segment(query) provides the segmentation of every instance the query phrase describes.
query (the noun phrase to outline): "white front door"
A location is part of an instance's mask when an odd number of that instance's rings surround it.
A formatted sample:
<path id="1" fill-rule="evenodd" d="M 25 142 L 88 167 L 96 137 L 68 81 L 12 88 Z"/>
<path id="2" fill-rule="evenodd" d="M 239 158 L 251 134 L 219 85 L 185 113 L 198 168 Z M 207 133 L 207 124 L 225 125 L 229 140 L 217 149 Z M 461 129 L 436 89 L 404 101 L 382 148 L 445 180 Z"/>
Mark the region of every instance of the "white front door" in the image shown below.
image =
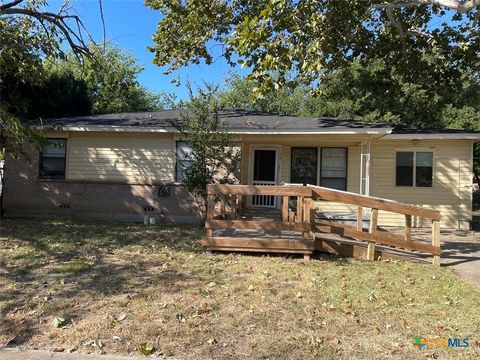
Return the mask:
<path id="1" fill-rule="evenodd" d="M 254 147 L 253 146 L 252 153 L 251 185 L 277 185 L 278 152 L 278 149 L 274 148 Z M 250 205 L 256 207 L 277 208 L 277 196 L 256 195 L 251 197 Z"/>

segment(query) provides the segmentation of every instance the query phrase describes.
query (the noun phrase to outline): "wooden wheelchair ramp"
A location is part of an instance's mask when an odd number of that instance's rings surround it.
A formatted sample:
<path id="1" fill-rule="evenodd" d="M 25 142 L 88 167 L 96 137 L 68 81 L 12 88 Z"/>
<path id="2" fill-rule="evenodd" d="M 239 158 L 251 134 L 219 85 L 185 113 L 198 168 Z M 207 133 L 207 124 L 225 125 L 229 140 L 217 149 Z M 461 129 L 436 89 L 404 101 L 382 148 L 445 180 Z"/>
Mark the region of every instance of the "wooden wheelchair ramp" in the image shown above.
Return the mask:
<path id="1" fill-rule="evenodd" d="M 210 251 L 231 251 L 303 254 L 306 259 L 316 250 L 323 251 L 370 260 L 392 257 L 397 258 L 412 251 L 432 256 L 433 263 L 439 265 L 440 261 L 440 213 L 437 211 L 389 200 L 315 186 L 305 186 L 290 184 L 278 186 L 246 185 L 207 185 L 207 218 L 206 223 L 207 235 L 201 242 Z M 330 201 L 357 206 L 356 226 L 345 224 L 338 220 L 321 219 L 316 215 L 322 210 L 315 207 L 315 200 Z M 378 222 L 378 214 L 379 210 L 401 214 L 405 217 L 404 234 L 400 235 L 380 230 Z M 278 196 L 281 202 L 281 210 L 271 210 L 267 212 L 255 212 L 245 208 L 248 196 Z M 432 220 L 432 238 L 430 243 L 412 238 L 412 216 Z M 364 215 L 367 211 L 369 216 L 368 229 L 364 225 Z"/>

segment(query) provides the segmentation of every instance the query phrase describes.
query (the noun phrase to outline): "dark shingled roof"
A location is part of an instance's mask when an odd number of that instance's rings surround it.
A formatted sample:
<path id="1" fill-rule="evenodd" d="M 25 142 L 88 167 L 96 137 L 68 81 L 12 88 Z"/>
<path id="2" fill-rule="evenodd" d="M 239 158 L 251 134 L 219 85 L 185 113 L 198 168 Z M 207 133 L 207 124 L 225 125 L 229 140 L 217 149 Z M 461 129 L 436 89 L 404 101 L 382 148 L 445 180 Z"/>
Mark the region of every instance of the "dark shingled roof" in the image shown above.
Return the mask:
<path id="1" fill-rule="evenodd" d="M 310 117 L 279 115 L 271 113 L 236 109 L 230 110 L 219 110 L 219 117 L 226 122 L 230 131 L 315 131 L 333 129 L 354 130 L 359 129 L 387 131 L 391 130 L 391 134 L 405 135 L 412 134 L 465 134 L 480 133 L 471 131 L 448 129 L 422 128 L 403 125 L 390 125 L 383 123 L 369 123 L 360 121 L 326 117 Z M 171 129 L 177 127 L 181 121 L 182 115 L 186 111 L 175 109 L 150 112 L 123 113 L 43 119 L 39 125 L 56 127 L 71 126 L 86 126 L 125 127 Z"/>
<path id="2" fill-rule="evenodd" d="M 219 117 L 228 124 L 229 130 L 282 130 L 286 131 L 291 130 L 316 130 L 330 128 L 373 129 L 390 129 L 391 127 L 385 124 L 375 123 L 367 123 L 358 121 L 324 117 L 320 118 L 278 115 L 270 113 L 235 109 L 233 110 L 219 110 Z M 175 127 L 181 121 L 181 117 L 185 110 L 161 110 L 163 111 L 132 113 L 123 113 L 99 115 L 43 119 L 41 125 L 46 126 L 123 126 L 144 127 L 167 128 Z"/>
<path id="3" fill-rule="evenodd" d="M 414 127 L 405 125 L 397 125 L 393 127 L 392 134 L 465 134 L 480 133 L 480 132 L 475 131 L 455 129 L 443 128 Z"/>

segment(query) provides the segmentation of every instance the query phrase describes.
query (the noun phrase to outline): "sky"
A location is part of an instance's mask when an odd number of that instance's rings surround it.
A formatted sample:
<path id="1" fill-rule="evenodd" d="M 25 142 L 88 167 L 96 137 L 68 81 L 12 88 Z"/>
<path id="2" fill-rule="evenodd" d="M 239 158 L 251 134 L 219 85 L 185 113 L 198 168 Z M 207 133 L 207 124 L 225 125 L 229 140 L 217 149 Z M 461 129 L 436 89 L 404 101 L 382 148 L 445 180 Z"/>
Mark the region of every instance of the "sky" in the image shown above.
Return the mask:
<path id="1" fill-rule="evenodd" d="M 102 0 L 106 31 L 106 39 L 133 55 L 137 58 L 138 64 L 145 68 L 139 77 L 139 82 L 153 92 L 174 92 L 180 100 L 188 97 L 188 91 L 184 84 L 188 80 L 192 84 L 201 84 L 205 81 L 223 85 L 225 79 L 231 71 L 241 72 L 240 68 L 234 69 L 227 64 L 223 58 L 219 58 L 211 65 L 202 64 L 189 66 L 178 70 L 169 75 L 163 74 L 164 68 L 152 64 L 153 54 L 147 50 L 147 46 L 153 45 L 152 36 L 161 17 L 160 13 L 145 6 L 142 0 Z M 103 39 L 103 29 L 99 9 L 98 0 L 71 0 L 71 5 L 80 16 L 89 31 L 97 43 L 101 43 Z M 49 5 L 50 10 L 57 10 L 63 2 L 62 0 L 50 0 Z M 171 81 L 180 78 L 181 86 L 174 85 Z"/>

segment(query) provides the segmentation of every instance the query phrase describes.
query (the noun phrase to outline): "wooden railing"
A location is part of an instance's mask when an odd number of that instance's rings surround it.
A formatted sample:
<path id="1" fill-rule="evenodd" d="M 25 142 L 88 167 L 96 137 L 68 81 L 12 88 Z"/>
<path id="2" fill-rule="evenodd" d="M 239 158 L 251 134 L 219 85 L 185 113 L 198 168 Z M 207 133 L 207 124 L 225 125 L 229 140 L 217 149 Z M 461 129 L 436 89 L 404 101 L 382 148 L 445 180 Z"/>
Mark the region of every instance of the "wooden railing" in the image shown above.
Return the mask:
<path id="1" fill-rule="evenodd" d="M 441 253 L 440 242 L 440 212 L 435 210 L 427 209 L 417 206 L 402 203 L 391 200 L 361 195 L 343 191 L 316 186 L 309 185 L 315 198 L 322 200 L 338 202 L 357 206 L 357 227 L 330 221 L 315 220 L 315 229 L 319 232 L 334 232 L 342 236 L 349 237 L 361 241 L 368 241 L 367 254 L 367 260 L 374 260 L 376 244 L 396 247 L 397 248 L 422 251 L 433 255 L 433 263 L 439 266 Z M 378 214 L 379 210 L 395 213 L 403 215 L 405 219 L 404 228 L 404 236 L 394 234 L 390 232 L 378 230 Z M 429 219 L 432 223 L 432 232 L 431 245 L 412 240 L 412 216 Z M 370 208 L 370 222 L 368 232 L 363 227 L 363 208 Z"/>
<path id="2" fill-rule="evenodd" d="M 392 246 L 396 248 L 426 252 L 433 255 L 433 263 L 439 265 L 441 252 L 440 243 L 440 212 L 394 201 L 315 186 L 303 186 L 296 184 L 278 186 L 232 185 L 207 185 L 207 237 L 203 243 L 210 249 L 227 249 L 247 251 L 266 251 L 277 252 L 284 251 L 311 254 L 315 240 L 315 232 L 324 233 L 333 233 L 348 238 L 368 243 L 366 259 L 374 261 L 376 245 Z M 279 196 L 281 200 L 281 221 L 255 220 L 241 220 L 240 215 L 246 202 L 246 196 L 263 195 Z M 227 238 L 223 237 L 215 239 L 212 234 L 214 229 L 286 230 L 301 232 L 304 241 L 297 242 L 278 239 L 269 243 L 267 239 Z M 357 206 L 357 225 L 353 226 L 333 221 L 316 219 L 314 201 L 315 199 Z M 405 217 L 404 236 L 378 229 L 378 214 L 379 210 L 400 214 Z M 432 235 L 431 244 L 412 240 L 412 215 L 432 220 Z M 363 213 L 366 208 L 370 209 L 370 222 L 368 230 L 363 228 Z M 294 212 L 289 206 L 289 200 L 292 196 L 296 199 L 296 208 Z M 217 218 L 215 216 L 215 207 L 217 200 L 221 200 Z"/>
<path id="3" fill-rule="evenodd" d="M 207 230 L 207 236 L 202 243 L 210 250 L 252 251 L 259 252 L 283 252 L 304 254 L 307 259 L 313 251 L 315 246 L 315 236 L 312 230 L 311 214 L 313 210 L 312 189 L 302 186 L 272 186 L 250 185 L 207 185 L 207 217 L 205 226 Z M 283 199 L 282 208 L 288 209 L 288 197 L 295 197 L 297 201 L 297 214 L 290 212 L 290 216 L 282 216 L 282 220 L 250 220 L 240 219 L 246 200 L 246 196 L 278 196 Z M 261 230 L 270 231 L 274 230 L 294 232 L 299 234 L 290 238 L 280 237 L 213 236 L 214 229 Z"/>

